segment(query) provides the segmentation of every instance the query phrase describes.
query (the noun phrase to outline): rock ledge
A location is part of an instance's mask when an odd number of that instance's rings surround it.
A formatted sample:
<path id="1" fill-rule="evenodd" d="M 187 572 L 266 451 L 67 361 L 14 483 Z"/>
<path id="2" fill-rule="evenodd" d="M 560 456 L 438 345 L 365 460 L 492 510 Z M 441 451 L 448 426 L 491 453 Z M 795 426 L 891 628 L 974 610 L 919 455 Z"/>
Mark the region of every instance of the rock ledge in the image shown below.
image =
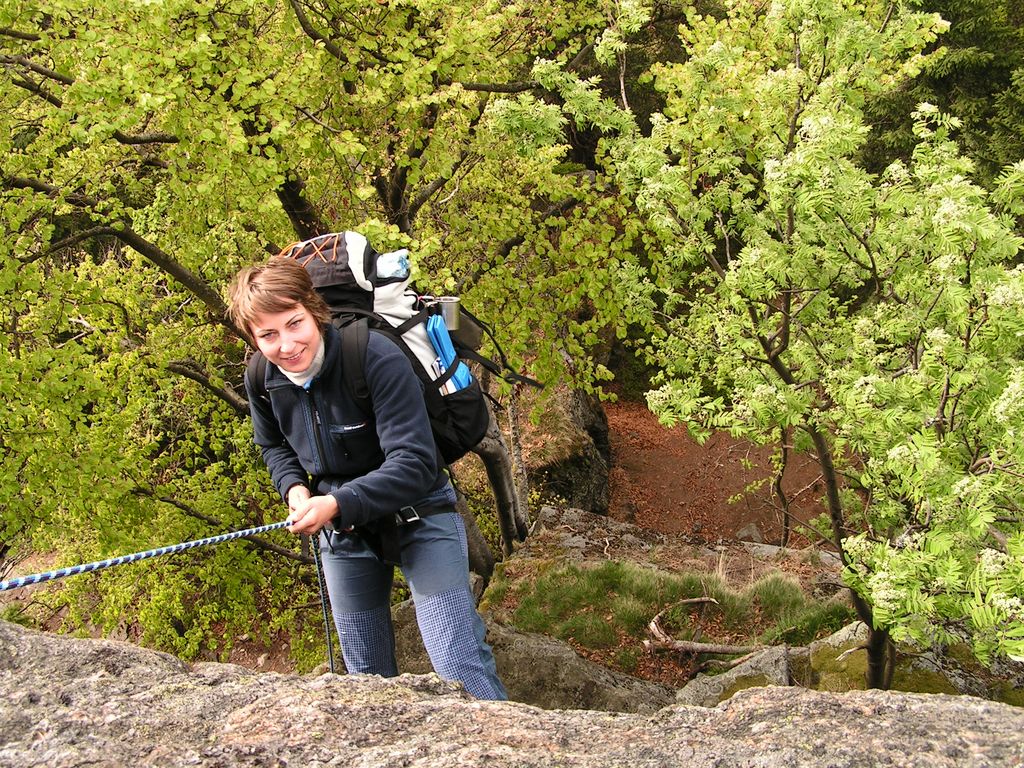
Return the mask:
<path id="1" fill-rule="evenodd" d="M 82 766 L 345 766 L 351 768 L 378 766 L 651 766 L 703 765 L 769 768 L 796 766 L 863 767 L 884 765 L 987 768 L 1024 766 L 1024 710 L 970 697 L 865 692 L 829 694 L 794 688 L 753 688 L 712 709 L 673 704 L 652 715 L 609 714 L 590 711 L 547 711 L 520 704 L 472 701 L 459 687 L 432 676 L 404 676 L 391 680 L 370 677 L 306 676 L 255 673 L 236 666 L 212 664 L 189 666 L 171 656 L 112 641 L 83 640 L 37 633 L 0 621 L 0 764 L 12 768 Z"/>

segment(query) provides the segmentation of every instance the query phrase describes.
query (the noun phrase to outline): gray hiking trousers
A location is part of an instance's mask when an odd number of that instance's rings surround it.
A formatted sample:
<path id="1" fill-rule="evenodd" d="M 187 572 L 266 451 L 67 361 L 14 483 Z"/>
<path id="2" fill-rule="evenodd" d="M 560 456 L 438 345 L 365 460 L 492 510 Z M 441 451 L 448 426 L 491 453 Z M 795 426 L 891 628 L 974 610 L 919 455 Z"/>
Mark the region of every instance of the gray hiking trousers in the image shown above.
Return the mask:
<path id="1" fill-rule="evenodd" d="M 466 536 L 462 519 L 454 510 L 430 515 L 398 527 L 402 572 L 411 590 L 421 636 L 435 671 L 444 679 L 460 681 L 469 693 L 479 699 L 507 700 L 507 692 L 498 677 L 490 647 L 485 640 L 485 625 L 477 612 L 470 588 Z M 324 530 L 319 537 L 325 578 L 346 667 L 351 674 L 375 674 L 387 677 L 398 675 L 390 603 L 395 567 L 382 561 L 358 535 Z"/>

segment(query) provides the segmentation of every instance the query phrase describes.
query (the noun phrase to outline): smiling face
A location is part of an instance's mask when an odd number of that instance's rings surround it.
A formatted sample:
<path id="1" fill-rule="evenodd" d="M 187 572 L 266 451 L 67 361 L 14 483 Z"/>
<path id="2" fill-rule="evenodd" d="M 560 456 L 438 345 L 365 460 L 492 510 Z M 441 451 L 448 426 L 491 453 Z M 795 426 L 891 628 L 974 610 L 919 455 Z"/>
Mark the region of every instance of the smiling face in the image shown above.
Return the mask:
<path id="1" fill-rule="evenodd" d="M 283 370 L 294 373 L 305 371 L 312 365 L 314 358 L 323 342 L 319 324 L 312 314 L 301 304 L 296 304 L 292 308 L 279 312 L 256 313 L 250 325 L 250 329 L 259 349 L 267 359 Z"/>

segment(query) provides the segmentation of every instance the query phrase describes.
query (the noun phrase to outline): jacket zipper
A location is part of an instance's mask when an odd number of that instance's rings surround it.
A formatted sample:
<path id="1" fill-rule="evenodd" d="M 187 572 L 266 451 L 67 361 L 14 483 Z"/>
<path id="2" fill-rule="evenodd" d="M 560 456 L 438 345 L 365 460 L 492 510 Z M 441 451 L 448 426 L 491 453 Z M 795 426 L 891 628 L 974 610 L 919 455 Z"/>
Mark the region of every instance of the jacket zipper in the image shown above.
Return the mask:
<path id="1" fill-rule="evenodd" d="M 312 415 L 313 431 L 314 440 L 317 451 L 319 461 L 322 471 L 326 474 L 326 457 L 321 435 L 321 418 L 312 393 L 306 390 Z"/>

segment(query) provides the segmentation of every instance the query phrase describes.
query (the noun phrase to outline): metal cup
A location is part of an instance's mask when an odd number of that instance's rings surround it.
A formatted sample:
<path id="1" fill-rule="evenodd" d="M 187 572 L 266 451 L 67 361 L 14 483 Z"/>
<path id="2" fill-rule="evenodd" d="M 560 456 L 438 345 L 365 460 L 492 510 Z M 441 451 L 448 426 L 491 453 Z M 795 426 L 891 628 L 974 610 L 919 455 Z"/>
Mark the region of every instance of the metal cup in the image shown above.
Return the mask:
<path id="1" fill-rule="evenodd" d="M 445 323 L 446 328 L 451 331 L 458 330 L 460 326 L 460 301 L 459 297 L 453 296 L 440 296 L 435 298 L 440 308 L 440 313 Z"/>

